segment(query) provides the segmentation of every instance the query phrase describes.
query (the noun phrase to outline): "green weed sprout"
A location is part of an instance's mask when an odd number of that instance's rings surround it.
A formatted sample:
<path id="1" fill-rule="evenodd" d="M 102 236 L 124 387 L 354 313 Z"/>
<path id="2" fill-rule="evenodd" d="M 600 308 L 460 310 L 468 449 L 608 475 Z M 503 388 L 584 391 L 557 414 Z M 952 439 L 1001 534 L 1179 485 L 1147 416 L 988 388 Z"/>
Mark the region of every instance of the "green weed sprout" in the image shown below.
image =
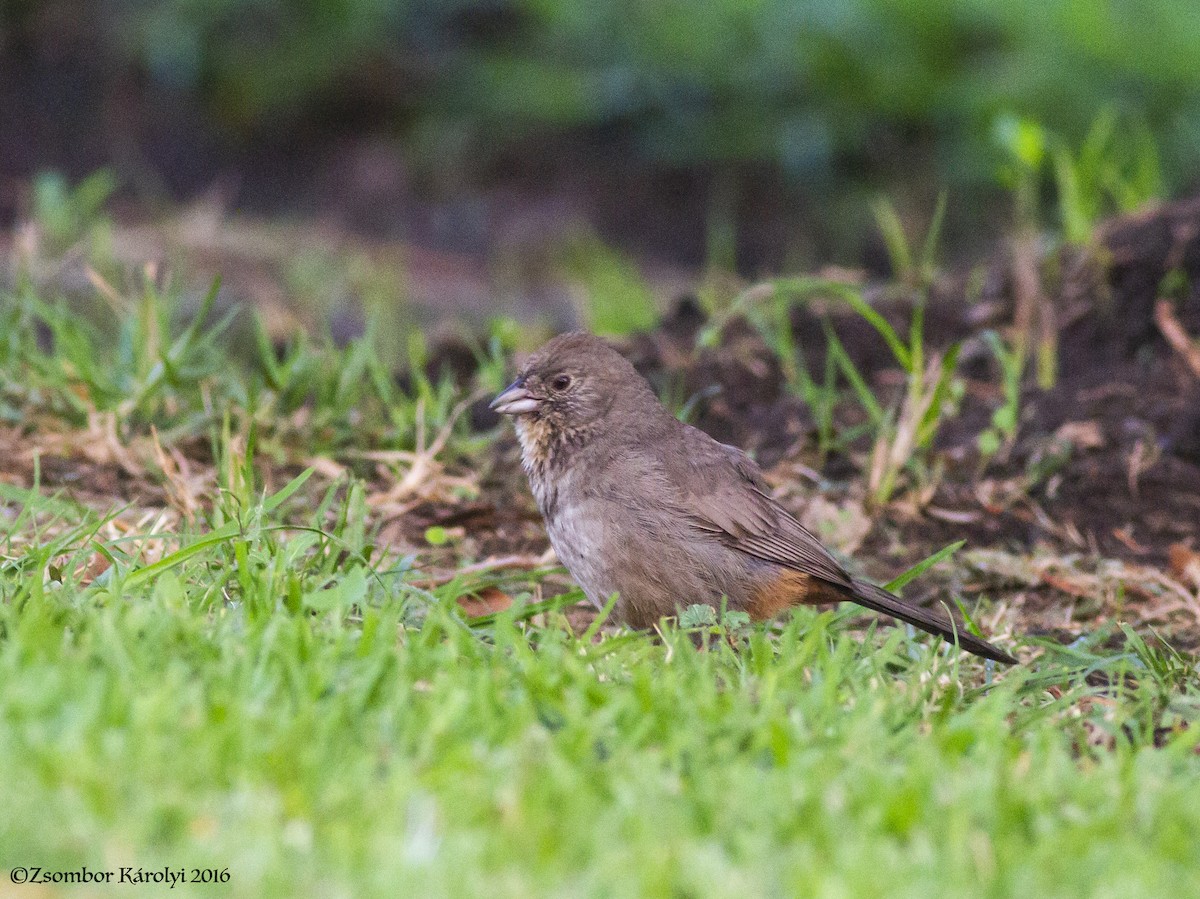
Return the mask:
<path id="1" fill-rule="evenodd" d="M 764 282 L 743 292 L 723 314 L 714 318 L 698 337 L 698 346 L 714 346 L 727 322 L 738 313 L 746 315 L 778 357 L 788 383 L 810 405 L 818 426 L 818 438 L 823 452 L 833 444 L 833 411 L 838 401 L 838 374 L 843 378 L 865 413 L 875 437 L 868 477 L 868 495 L 873 505 L 880 506 L 890 501 L 905 467 L 929 469 L 927 459 L 940 424 L 956 407 L 962 383 L 955 375 L 960 346 L 957 342 L 944 353 L 927 354 L 924 344 L 924 301 L 917 302 L 906 338 L 901 336 L 851 285 L 820 278 L 802 277 Z M 897 410 L 885 410 L 831 327 L 827 326 L 827 366 L 820 381 L 815 380 L 805 366 L 802 348 L 795 342 L 790 323 L 790 303 L 822 295 L 845 302 L 880 334 L 905 375 L 905 391 Z"/>
<path id="2" fill-rule="evenodd" d="M 1007 452 L 1014 444 L 1019 426 L 1021 386 L 1024 363 L 1019 353 L 1007 344 L 997 332 L 988 330 L 982 336 L 1000 365 L 1003 402 L 992 414 L 990 425 L 977 436 L 977 444 L 984 466 L 1002 450 Z"/>

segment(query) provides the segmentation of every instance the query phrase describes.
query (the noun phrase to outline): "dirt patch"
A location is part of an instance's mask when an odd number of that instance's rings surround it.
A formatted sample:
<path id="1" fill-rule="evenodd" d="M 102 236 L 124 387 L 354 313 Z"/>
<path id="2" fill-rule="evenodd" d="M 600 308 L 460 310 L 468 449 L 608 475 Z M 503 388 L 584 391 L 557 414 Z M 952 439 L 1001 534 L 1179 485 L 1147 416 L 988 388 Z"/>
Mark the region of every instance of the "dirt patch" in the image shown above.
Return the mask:
<path id="1" fill-rule="evenodd" d="M 1095 574 L 1055 574 L 1048 566 L 1018 585 L 984 576 L 959 583 L 968 592 L 1005 596 L 1023 631 L 1067 640 L 1108 617 L 1120 617 L 1169 629 L 1184 647 L 1200 645 L 1200 604 L 1194 590 L 1168 573 L 1172 548 L 1200 546 L 1200 383 L 1154 325 L 1154 306 L 1171 278 L 1176 278 L 1175 315 L 1189 333 L 1200 336 L 1200 289 L 1200 245 L 1200 199 L 1106 225 L 1098 248 L 1087 256 L 1060 253 L 1055 303 L 1059 316 L 1059 377 L 1053 389 L 1022 388 L 1018 437 L 1004 452 L 985 463 L 976 442 L 1002 401 L 998 368 L 979 336 L 985 328 L 1001 328 L 1013 313 L 1006 252 L 982 272 L 946 277 L 933 290 L 926 310 L 928 346 L 936 350 L 962 340 L 965 387 L 959 410 L 940 430 L 934 452 L 943 468 L 937 486 L 918 510 L 902 500 L 881 511 L 860 553 L 882 577 L 960 538 L 971 548 L 1120 565 L 1100 589 Z M 696 303 L 685 297 L 655 332 L 629 339 L 621 348 L 663 394 L 693 401 L 692 421 L 718 439 L 741 446 L 756 455 L 799 515 L 814 485 L 795 482 L 797 469 L 820 481 L 822 494 L 835 504 L 861 499 L 862 469 L 869 446 L 865 438 L 822 460 L 816 452 L 811 412 L 789 388 L 778 360 L 753 328 L 741 320 L 729 324 L 717 349 L 697 349 L 696 338 L 706 319 Z M 856 315 L 804 306 L 793 313 L 792 329 L 814 372 L 824 367 L 826 317 L 856 365 L 880 397 L 897 400 L 903 377 L 883 339 Z M 511 438 L 505 434 L 495 445 L 495 469 L 487 499 L 499 508 L 519 508 L 523 549 L 545 547 L 521 483 Z M 878 306 L 895 327 L 906 328 L 913 302 L 900 296 Z M 839 425 L 852 426 L 861 420 L 850 407 L 839 410 Z M 972 299 L 966 292 L 970 283 L 987 286 Z"/>

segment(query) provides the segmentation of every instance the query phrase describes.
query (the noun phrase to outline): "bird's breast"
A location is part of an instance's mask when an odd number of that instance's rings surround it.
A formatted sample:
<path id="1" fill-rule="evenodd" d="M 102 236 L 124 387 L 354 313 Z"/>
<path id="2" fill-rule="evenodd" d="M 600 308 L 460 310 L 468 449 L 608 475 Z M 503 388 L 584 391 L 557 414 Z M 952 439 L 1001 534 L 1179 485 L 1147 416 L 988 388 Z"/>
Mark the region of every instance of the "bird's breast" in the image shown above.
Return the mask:
<path id="1" fill-rule="evenodd" d="M 604 511 L 591 502 L 567 501 L 559 494 L 552 503 L 554 514 L 550 515 L 543 511 L 548 536 L 557 556 L 591 601 L 602 605 L 613 592 L 624 592 L 621 575 L 621 560 L 627 551 L 623 547 L 621 530 Z"/>

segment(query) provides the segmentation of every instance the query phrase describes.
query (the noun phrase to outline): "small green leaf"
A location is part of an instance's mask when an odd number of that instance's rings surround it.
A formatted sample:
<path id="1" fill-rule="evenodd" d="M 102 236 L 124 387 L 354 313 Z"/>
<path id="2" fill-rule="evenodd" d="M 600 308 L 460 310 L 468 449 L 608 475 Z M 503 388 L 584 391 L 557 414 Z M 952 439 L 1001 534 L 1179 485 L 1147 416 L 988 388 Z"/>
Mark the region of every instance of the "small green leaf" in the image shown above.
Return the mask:
<path id="1" fill-rule="evenodd" d="M 727 630 L 734 631 L 740 630 L 749 626 L 751 620 L 749 614 L 743 611 L 736 610 L 726 611 L 723 617 L 723 623 Z"/>
<path id="2" fill-rule="evenodd" d="M 302 603 L 304 607 L 316 611 L 325 611 L 337 609 L 344 610 L 356 605 L 361 605 L 366 593 L 367 584 L 363 568 L 354 568 L 347 575 L 328 587 L 307 593 L 303 596 Z"/>
<path id="3" fill-rule="evenodd" d="M 1031 171 L 1039 170 L 1046 156 L 1048 149 L 1048 139 L 1045 129 L 1035 121 L 1009 114 L 1001 117 L 996 123 L 993 133 L 997 144 L 1022 166 Z"/>
<path id="4" fill-rule="evenodd" d="M 1000 438 L 996 430 L 988 429 L 979 434 L 977 441 L 977 445 L 981 455 L 989 457 L 994 455 L 999 451 L 1001 444 Z"/>
<path id="5" fill-rule="evenodd" d="M 687 607 L 680 616 L 679 621 L 680 627 L 686 630 L 715 625 L 716 621 L 716 610 L 711 606 L 699 604 L 694 604 Z"/>

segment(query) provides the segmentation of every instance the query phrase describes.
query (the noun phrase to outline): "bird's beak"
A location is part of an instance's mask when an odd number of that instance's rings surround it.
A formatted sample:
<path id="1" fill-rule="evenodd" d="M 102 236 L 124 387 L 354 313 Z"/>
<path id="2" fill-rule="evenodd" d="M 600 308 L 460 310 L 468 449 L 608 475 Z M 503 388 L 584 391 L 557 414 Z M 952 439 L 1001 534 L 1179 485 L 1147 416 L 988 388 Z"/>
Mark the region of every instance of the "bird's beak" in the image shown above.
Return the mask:
<path id="1" fill-rule="evenodd" d="M 524 378 L 518 378 L 493 400 L 490 404 L 491 409 L 501 414 L 512 415 L 526 414 L 535 411 L 539 408 L 540 403 L 524 386 Z"/>

